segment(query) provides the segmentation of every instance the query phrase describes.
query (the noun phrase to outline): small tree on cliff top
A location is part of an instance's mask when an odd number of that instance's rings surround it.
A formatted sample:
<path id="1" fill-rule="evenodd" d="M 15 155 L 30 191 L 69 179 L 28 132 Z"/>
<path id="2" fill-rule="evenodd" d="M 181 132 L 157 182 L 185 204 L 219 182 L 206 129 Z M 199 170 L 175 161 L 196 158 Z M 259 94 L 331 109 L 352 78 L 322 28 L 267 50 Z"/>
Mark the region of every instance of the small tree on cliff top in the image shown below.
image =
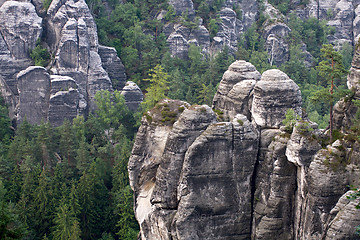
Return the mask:
<path id="1" fill-rule="evenodd" d="M 330 143 L 332 143 L 333 137 L 333 116 L 334 94 L 334 88 L 335 86 L 334 81 L 340 79 L 347 74 L 348 71 L 344 68 L 342 60 L 342 55 L 334 49 L 331 44 L 324 44 L 321 50 L 322 55 L 321 56 L 324 60 L 320 62 L 317 67 L 320 76 L 324 77 L 328 81 L 330 81 L 330 88 L 328 93 L 323 91 L 319 92 L 320 91 L 316 92 L 312 97 L 312 101 L 318 101 L 321 99 L 328 99 L 330 106 L 330 121 L 329 119 L 330 125 Z"/>
<path id="2" fill-rule="evenodd" d="M 147 93 L 144 102 L 141 104 L 146 107 L 144 109 L 148 110 L 154 106 L 157 102 L 165 98 L 166 97 L 166 93 L 169 89 L 168 84 L 169 84 L 167 80 L 168 80 L 169 76 L 166 72 L 163 71 L 163 67 L 160 65 L 158 65 L 154 68 L 150 70 L 151 72 L 148 79 L 144 79 L 144 81 L 148 81 L 152 84 L 149 85 L 151 86 L 146 89 Z"/>

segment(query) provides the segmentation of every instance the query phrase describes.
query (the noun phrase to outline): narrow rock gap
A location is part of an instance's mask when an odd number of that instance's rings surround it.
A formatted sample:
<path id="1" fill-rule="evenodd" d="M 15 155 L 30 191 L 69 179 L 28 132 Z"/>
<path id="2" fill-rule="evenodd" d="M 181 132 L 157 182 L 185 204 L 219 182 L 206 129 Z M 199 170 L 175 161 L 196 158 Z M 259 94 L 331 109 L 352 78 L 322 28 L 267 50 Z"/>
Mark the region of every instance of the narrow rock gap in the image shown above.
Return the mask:
<path id="1" fill-rule="evenodd" d="M 255 195 L 256 188 L 256 184 L 257 170 L 259 166 L 259 162 L 261 146 L 261 129 L 259 129 L 258 151 L 257 153 L 256 160 L 254 166 L 253 173 L 252 175 L 250 185 L 251 183 L 251 213 L 250 230 L 250 234 L 252 240 L 253 231 L 253 227 L 254 221 L 253 222 L 254 217 Z"/>

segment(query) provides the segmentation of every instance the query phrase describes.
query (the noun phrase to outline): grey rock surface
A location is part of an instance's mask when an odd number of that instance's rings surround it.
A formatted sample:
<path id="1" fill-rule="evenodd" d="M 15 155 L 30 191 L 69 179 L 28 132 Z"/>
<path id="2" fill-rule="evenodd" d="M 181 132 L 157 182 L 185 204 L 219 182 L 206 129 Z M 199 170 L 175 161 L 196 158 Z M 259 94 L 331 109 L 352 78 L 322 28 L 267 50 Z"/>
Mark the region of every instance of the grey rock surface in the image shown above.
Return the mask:
<path id="1" fill-rule="evenodd" d="M 144 96 L 141 90 L 134 82 L 130 81 L 128 81 L 123 89 L 122 88 L 121 94 L 124 96 L 126 104 L 131 111 L 136 111 L 143 100 L 144 98 Z"/>
<path id="2" fill-rule="evenodd" d="M 270 65 L 278 65 L 278 66 L 285 62 L 289 59 L 289 46 L 287 38 L 288 38 L 289 33 L 291 30 L 286 24 L 278 22 L 278 23 L 271 24 L 267 26 L 266 27 L 264 31 L 264 38 L 266 39 L 265 48 L 268 54 L 269 61 Z"/>
<path id="3" fill-rule="evenodd" d="M 224 8 L 219 12 L 219 17 L 221 21 L 218 28 L 218 31 L 215 37 L 216 41 L 214 41 L 213 48 L 219 50 L 223 49 L 224 45 L 229 47 L 229 52 L 231 53 L 235 53 L 237 49 L 239 35 L 243 32 L 244 28 L 242 22 L 238 19 L 234 10 L 230 8 Z"/>
<path id="4" fill-rule="evenodd" d="M 54 75 L 50 75 L 51 83 L 51 93 L 49 103 L 49 110 L 48 119 L 51 124 L 56 127 L 61 125 L 66 118 L 70 121 L 83 112 L 85 107 L 80 105 L 84 102 L 83 96 L 79 93 L 77 84 L 74 79 L 66 76 Z"/>
<path id="5" fill-rule="evenodd" d="M 256 176 L 256 190 L 254 195 L 253 220 L 252 239 L 271 239 L 276 236 L 279 239 L 294 239 L 293 225 L 292 224 L 295 212 L 294 211 L 294 193 L 296 189 L 296 169 L 295 165 L 288 161 L 285 155 L 288 139 L 286 136 L 279 135 L 274 137 L 274 139 L 268 146 L 265 153 L 264 159 L 259 159 Z"/>
<path id="6" fill-rule="evenodd" d="M 42 8 L 42 1 L 7 1 L 0 6 L 0 68 L 1 90 L 5 97 L 7 103 L 10 107 L 10 116 L 21 122 L 26 114 L 30 123 L 38 124 L 42 121 L 49 121 L 56 126 L 60 125 L 65 118 L 72 119 L 78 115 L 84 115 L 95 109 L 94 98 L 97 91 L 102 90 L 114 91 L 110 77 L 117 83 L 117 87 L 122 88 L 125 84 L 126 77 L 123 66 L 114 48 L 99 46 L 95 22 L 85 1 L 81 0 L 76 1 L 70 0 L 53 0 L 50 5 L 46 14 Z M 42 69 L 42 73 L 37 67 L 30 67 L 33 63 L 29 54 L 42 34 L 46 35 L 43 45 L 47 47 L 52 57 L 47 70 Z M 34 86 L 25 86 L 23 82 L 34 83 Z M 38 93 L 33 95 L 32 100 L 30 92 L 35 91 L 37 88 Z M 51 86 L 49 74 L 54 75 Z M 34 103 L 35 109 L 31 110 L 31 103 Z M 41 19 L 38 15 L 39 13 L 45 20 Z M 26 72 L 20 72 L 26 68 Z M 49 82 L 48 86 L 43 82 Z M 40 105 L 40 99 L 44 102 Z"/>
<path id="7" fill-rule="evenodd" d="M 119 90 L 123 89 L 126 83 L 126 75 L 124 65 L 123 65 L 121 60 L 117 55 L 115 48 L 99 45 L 98 50 L 101 59 L 102 65 L 104 69 L 108 74 L 113 84 L 113 88 L 117 90 Z"/>
<path id="8" fill-rule="evenodd" d="M 176 111 L 182 102 L 166 100 L 145 115 L 138 133 L 129 164 L 130 182 L 135 194 L 135 213 L 140 225 L 141 239 L 274 239 L 356 239 L 354 232 L 360 218 L 355 207 L 357 203 L 348 201 L 345 196 L 349 185 L 360 186 L 360 143 L 347 136 L 325 147 L 320 144 L 324 144 L 326 134 L 314 124 L 303 119 L 297 121 L 291 133 L 289 129 L 281 125 L 287 109 L 292 108 L 301 117 L 301 97 L 297 85 L 279 70 L 267 70 L 258 81 L 259 74 L 251 64 L 243 61 L 235 61 L 225 74 L 214 99 L 214 108 L 216 112 L 223 111 L 222 119 L 228 122 L 216 122 L 214 114 L 208 106 L 193 106 L 183 105 L 184 112 L 180 114 Z M 246 92 L 254 92 L 245 98 L 240 93 L 230 94 L 240 82 L 254 81 L 253 90 L 244 86 L 238 88 Z M 344 107 L 338 109 L 347 113 L 334 118 L 337 126 L 347 121 L 356 109 Z M 162 121 L 164 110 L 176 112 L 172 121 Z M 238 114 L 244 106 L 251 106 L 251 115 Z"/>
<path id="9" fill-rule="evenodd" d="M 169 49 L 173 57 L 175 56 L 179 57 L 183 59 L 187 59 L 188 55 L 188 50 L 191 44 L 198 46 L 200 46 L 203 53 L 209 53 L 210 49 L 210 35 L 208 31 L 204 26 L 200 24 L 194 29 L 190 29 L 180 24 L 169 24 L 164 28 L 166 28 L 165 32 L 168 35 L 167 42 L 169 45 Z"/>
<path id="10" fill-rule="evenodd" d="M 259 81 L 261 77 L 260 73 L 258 72 L 252 64 L 241 60 L 231 63 L 228 70 L 224 74 L 213 100 L 213 108 L 222 112 L 224 119 L 233 119 L 236 114 L 242 114 L 246 116 L 250 121 L 251 117 L 251 112 L 250 114 L 252 98 L 253 89 L 257 81 Z"/>
<path id="11" fill-rule="evenodd" d="M 264 72 L 260 81 L 257 82 L 254 89 L 252 106 L 251 110 L 252 116 L 256 124 L 264 128 L 278 128 L 282 124 L 282 120 L 285 119 L 285 114 L 288 109 L 293 109 L 297 115 L 301 117 L 302 114 L 301 107 L 302 102 L 300 89 L 287 75 L 279 70 L 273 69 Z"/>
<path id="12" fill-rule="evenodd" d="M 19 100 L 18 91 L 18 86 L 16 78 L 18 73 L 33 64 L 32 60 L 29 57 L 30 50 L 35 47 L 36 42 L 42 31 L 42 19 L 37 15 L 34 7 L 31 3 L 12 1 L 5 1 L 0 8 L 0 76 L 2 84 L 1 90 L 9 107 L 9 114 L 11 118 L 15 118 L 17 114 L 16 106 Z"/>
<path id="13" fill-rule="evenodd" d="M 34 48 L 37 40 L 40 36 L 42 31 L 42 20 L 37 14 L 34 6 L 30 3 L 24 2 L 10 1 L 6 1 L 0 8 L 0 33 L 12 57 L 16 59 L 22 59 L 29 58 L 29 54 L 30 50 Z M 0 44 L 0 46 L 4 44 Z M 0 48 L 4 49 L 3 47 Z"/>
<path id="14" fill-rule="evenodd" d="M 88 111 L 92 111 L 96 108 L 94 101 L 96 91 L 103 90 L 113 91 L 112 83 L 106 71 L 104 70 L 100 55 L 97 53 L 99 48 L 95 22 L 85 2 L 81 0 L 75 2 L 71 0 L 65 1 L 56 0 L 51 3 L 47 13 L 48 17 L 47 25 L 48 45 L 56 52 L 53 66 L 50 73 L 57 75 L 64 75 L 73 78 L 78 86 L 78 90 L 82 96 L 84 96 Z M 108 60 L 104 65 L 111 68 L 117 59 Z M 115 53 L 111 53 L 113 58 Z"/>
<path id="15" fill-rule="evenodd" d="M 348 240 L 354 240 L 359 238 L 358 234 L 353 230 L 360 225 L 360 210 L 354 207 L 359 204 L 359 200 L 349 200 L 348 197 L 356 193 L 352 190 L 347 192 L 340 198 L 335 207 L 331 210 L 330 214 L 334 216 L 328 226 L 328 229 L 325 236 L 324 240 L 341 240 L 339 239 Z"/>
<path id="16" fill-rule="evenodd" d="M 19 96 L 19 105 L 18 121 L 21 122 L 26 118 L 30 124 L 39 124 L 43 121 L 46 122 L 48 117 L 49 103 L 51 83 L 50 80 L 50 76 L 45 68 L 32 66 L 20 72 L 17 76 Z"/>
<path id="17" fill-rule="evenodd" d="M 242 14 L 242 19 L 238 19 L 242 22 L 244 29 L 244 30 L 248 29 L 256 20 L 259 14 L 259 4 L 257 1 L 253 0 L 227 0 L 223 3 L 225 7 L 232 8 L 237 7 L 241 9 Z"/>
<path id="18" fill-rule="evenodd" d="M 237 115 L 233 122 L 221 122 L 210 125 L 194 142 L 189 148 L 186 153 L 181 177 L 179 183 L 179 203 L 174 219 L 174 228 L 172 232 L 173 239 L 249 239 L 251 232 L 251 203 L 248 198 L 251 198 L 251 184 L 255 160 L 257 153 L 258 133 L 255 127 L 242 115 Z"/>
<path id="19" fill-rule="evenodd" d="M 193 19 L 195 16 L 195 11 L 194 6 L 192 0 L 169 0 L 169 4 L 173 7 L 176 13 L 176 14 L 180 16 L 184 14 L 187 14 L 190 19 Z"/>

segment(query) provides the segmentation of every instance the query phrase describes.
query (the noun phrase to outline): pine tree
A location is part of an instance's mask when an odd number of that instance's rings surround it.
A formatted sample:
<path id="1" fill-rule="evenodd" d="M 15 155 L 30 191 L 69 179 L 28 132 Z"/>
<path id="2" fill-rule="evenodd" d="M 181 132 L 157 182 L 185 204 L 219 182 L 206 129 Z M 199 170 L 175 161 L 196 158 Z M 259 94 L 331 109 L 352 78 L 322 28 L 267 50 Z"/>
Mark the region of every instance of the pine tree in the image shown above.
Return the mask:
<path id="1" fill-rule="evenodd" d="M 6 190 L 3 183 L 1 179 L 0 180 L 0 239 L 5 239 L 3 240 L 10 239 L 22 239 L 22 237 L 25 233 L 25 228 L 23 224 L 19 221 L 19 216 L 15 213 L 14 208 L 10 204 L 5 201 L 5 198 Z"/>
<path id="2" fill-rule="evenodd" d="M 54 231 L 52 232 L 53 238 L 53 240 L 68 240 L 72 238 L 70 237 L 75 237 L 72 239 L 79 239 L 80 235 L 80 232 L 78 227 L 78 223 L 74 213 L 72 212 L 70 208 L 67 204 L 63 202 L 59 207 L 55 216 L 54 221 L 55 226 L 54 227 Z M 78 235 L 76 236 L 72 236 L 72 234 Z"/>
<path id="3" fill-rule="evenodd" d="M 133 206 L 133 198 L 130 186 L 126 186 L 126 187 L 118 192 L 116 196 L 117 207 L 117 211 L 119 215 L 120 219 L 117 224 L 118 229 L 117 235 L 118 235 L 123 239 L 129 240 L 134 239 L 135 239 L 138 231 L 138 226 L 136 221 L 134 217 Z"/>
<path id="4" fill-rule="evenodd" d="M 142 104 L 146 106 L 146 110 L 148 110 L 152 108 L 159 101 L 165 98 L 166 97 L 166 93 L 169 88 L 168 85 L 168 81 L 169 75 L 166 73 L 161 65 L 157 65 L 155 68 L 150 70 L 149 78 L 143 80 L 148 81 L 152 84 L 146 89 L 147 93 L 144 101 Z"/>
<path id="5" fill-rule="evenodd" d="M 59 144 L 60 154 L 62 158 L 62 159 L 66 161 L 68 166 L 73 168 L 76 165 L 74 161 L 75 156 L 74 139 L 74 138 L 71 125 L 69 120 L 65 119 L 63 122 L 63 125 L 59 127 L 60 133 L 60 140 Z"/>
<path id="6" fill-rule="evenodd" d="M 108 197 L 107 194 L 107 190 L 104 184 L 103 180 L 100 175 L 97 171 L 96 161 L 92 162 L 88 171 L 84 172 L 79 181 L 79 184 L 77 190 L 77 194 L 81 208 L 80 217 L 80 225 L 83 239 L 92 239 L 97 236 L 98 238 L 103 231 L 103 225 L 105 217 L 106 206 L 108 205 L 107 201 Z"/>
<path id="7" fill-rule="evenodd" d="M 319 75 L 325 77 L 330 83 L 329 95 L 330 109 L 330 118 L 329 122 L 330 132 L 330 143 L 334 142 L 333 141 L 333 115 L 334 93 L 335 81 L 340 79 L 347 74 L 347 70 L 344 68 L 342 60 L 342 55 L 335 50 L 331 44 L 324 44 L 321 49 L 322 57 L 324 60 L 320 62 L 317 68 L 319 71 Z"/>
<path id="8" fill-rule="evenodd" d="M 51 205 L 51 196 L 52 198 L 50 191 L 50 180 L 49 180 L 45 170 L 43 168 L 43 170 L 39 178 L 39 182 L 34 192 L 34 200 L 33 202 L 35 213 L 32 220 L 34 223 L 35 228 L 38 233 L 39 236 L 43 236 L 47 231 L 50 225 Z"/>

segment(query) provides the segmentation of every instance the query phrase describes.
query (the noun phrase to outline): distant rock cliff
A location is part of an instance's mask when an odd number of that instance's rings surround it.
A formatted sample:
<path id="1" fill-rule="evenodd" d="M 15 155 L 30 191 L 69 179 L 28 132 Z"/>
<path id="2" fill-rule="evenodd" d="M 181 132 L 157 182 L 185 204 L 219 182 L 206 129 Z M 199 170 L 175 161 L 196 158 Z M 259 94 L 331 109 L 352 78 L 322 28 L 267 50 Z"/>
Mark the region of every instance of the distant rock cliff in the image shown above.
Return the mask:
<path id="1" fill-rule="evenodd" d="M 205 105 L 190 106 L 185 102 L 165 100 L 144 115 L 141 126 L 137 135 L 129 165 L 130 182 L 134 191 L 135 205 L 135 214 L 140 226 L 141 239 L 321 239 L 358 239 L 355 229 L 360 223 L 360 211 L 354 207 L 359 202 L 346 199 L 350 194 L 348 186 L 360 184 L 359 142 L 348 137 L 344 137 L 327 146 L 322 145 L 327 133 L 318 129 L 316 124 L 309 122 L 305 118 L 297 122 L 291 132 L 283 126 L 282 122 L 288 109 L 292 109 L 301 118 L 301 94 L 298 86 L 284 73 L 278 70 L 269 70 L 260 75 L 252 64 L 242 61 L 235 61 L 225 73 L 214 98 L 213 110 Z M 354 57 L 352 74 L 348 76 L 350 84 L 359 81 L 353 79 L 358 58 Z M 173 112 L 174 118 L 170 121 L 164 120 L 162 111 Z M 348 106 L 343 114 L 348 115 L 354 114 L 347 110 L 355 106 Z"/>
<path id="2" fill-rule="evenodd" d="M 49 121 L 55 126 L 60 126 L 65 118 L 72 119 L 78 115 L 84 114 L 95 109 L 94 96 L 98 90 L 107 90 L 111 92 L 115 89 L 122 90 L 126 83 L 126 77 L 123 65 L 118 57 L 115 49 L 99 45 L 96 25 L 87 5 L 84 0 L 53 0 L 46 13 L 41 5 L 28 2 L 6 1 L 0 6 L 0 80 L 1 92 L 10 108 L 10 116 L 20 122 L 26 117 L 30 123 L 38 124 L 42 121 Z M 34 64 L 29 54 L 40 38 L 45 39 L 42 43 L 48 48 L 52 58 L 47 68 L 31 66 Z M 131 108 L 136 109 L 139 103 L 143 98 L 141 91 L 135 88 L 126 90 L 128 98 L 131 98 Z M 111 79 L 116 80 L 116 86 L 112 85 Z"/>
<path id="3" fill-rule="evenodd" d="M 177 24 L 171 23 L 167 23 L 163 20 L 164 13 L 159 15 L 157 19 L 162 19 L 166 24 L 164 30 L 170 50 L 173 56 L 177 56 L 186 59 L 190 43 L 201 47 L 203 53 L 212 55 L 227 46 L 229 49 L 230 53 L 235 53 L 247 29 L 258 20 L 260 15 L 264 16 L 266 20 L 260 26 L 264 43 L 264 49 L 268 54 L 268 60 L 270 64 L 279 66 L 289 60 L 290 52 L 290 48 L 289 33 L 293 30 L 287 25 L 289 16 L 284 15 L 277 9 L 267 1 L 260 1 L 252 0 L 248 1 L 238 0 L 225 0 L 220 7 L 218 14 L 217 31 L 215 36 L 210 36 L 209 30 L 204 25 L 202 19 L 197 19 L 194 1 L 188 0 L 174 0 L 169 2 L 173 7 L 178 17 L 187 13 L 190 20 L 197 26 L 193 28 L 186 27 L 179 20 Z M 291 1 L 291 12 L 295 13 L 299 18 L 304 19 L 314 18 L 326 21 L 326 25 L 333 27 L 335 31 L 333 35 L 328 35 L 328 41 L 339 49 L 346 43 L 354 46 L 360 37 L 360 4 L 358 1 L 342 0 L 311 0 L 309 1 Z M 306 65 L 311 66 L 313 59 L 312 55 L 306 50 L 307 46 L 302 43 L 301 52 L 303 53 Z M 214 4 L 214 1 L 206 1 L 210 4 Z"/>

